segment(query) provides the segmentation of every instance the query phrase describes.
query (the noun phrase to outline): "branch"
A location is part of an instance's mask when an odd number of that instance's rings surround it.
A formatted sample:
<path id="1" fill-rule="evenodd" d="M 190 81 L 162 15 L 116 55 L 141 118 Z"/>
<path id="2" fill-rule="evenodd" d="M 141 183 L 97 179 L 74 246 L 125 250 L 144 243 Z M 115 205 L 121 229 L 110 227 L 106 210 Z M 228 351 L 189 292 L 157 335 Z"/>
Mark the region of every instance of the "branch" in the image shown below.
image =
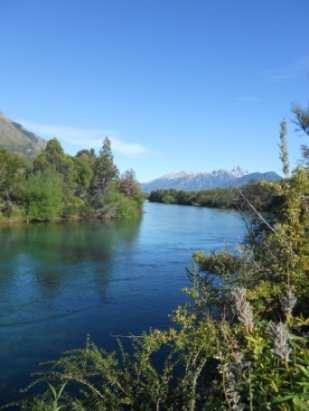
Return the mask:
<path id="1" fill-rule="evenodd" d="M 115 334 L 111 334 L 110 333 L 111 337 L 116 338 L 127 338 L 131 339 L 138 338 L 144 338 L 144 336 L 142 335 L 123 335 Z"/>
<path id="2" fill-rule="evenodd" d="M 275 233 L 275 229 L 271 226 L 263 216 L 254 206 L 247 198 L 242 192 L 239 188 L 239 192 L 241 196 L 246 202 L 252 210 L 263 223 L 274 233 Z"/>

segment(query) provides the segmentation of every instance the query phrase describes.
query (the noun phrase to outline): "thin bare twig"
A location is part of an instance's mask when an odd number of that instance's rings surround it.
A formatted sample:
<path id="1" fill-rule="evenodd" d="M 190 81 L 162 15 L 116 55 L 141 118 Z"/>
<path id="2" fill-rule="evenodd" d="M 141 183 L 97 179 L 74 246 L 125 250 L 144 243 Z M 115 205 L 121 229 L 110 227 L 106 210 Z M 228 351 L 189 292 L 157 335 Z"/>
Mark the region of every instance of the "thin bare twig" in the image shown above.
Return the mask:
<path id="1" fill-rule="evenodd" d="M 252 210 L 265 225 L 274 233 L 275 233 L 275 230 L 268 222 L 263 216 L 254 206 L 247 198 L 242 192 L 239 188 L 239 192 L 241 196 L 246 202 Z"/>
<path id="2" fill-rule="evenodd" d="M 111 337 L 116 338 L 127 338 L 131 339 L 138 338 L 144 338 L 144 336 L 142 335 L 123 335 L 115 334 L 111 334 Z"/>

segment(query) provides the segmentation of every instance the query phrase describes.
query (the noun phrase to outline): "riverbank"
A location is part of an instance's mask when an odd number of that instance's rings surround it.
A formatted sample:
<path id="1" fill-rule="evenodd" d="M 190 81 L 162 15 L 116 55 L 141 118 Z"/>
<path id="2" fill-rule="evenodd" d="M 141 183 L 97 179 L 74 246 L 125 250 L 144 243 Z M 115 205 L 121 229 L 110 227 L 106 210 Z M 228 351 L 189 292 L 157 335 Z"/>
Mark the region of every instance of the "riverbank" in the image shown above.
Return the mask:
<path id="1" fill-rule="evenodd" d="M 248 206 L 247 202 L 254 204 L 256 209 L 260 211 L 270 211 L 278 206 L 282 198 L 282 190 L 281 183 L 260 182 L 251 184 L 238 188 L 225 188 L 206 190 L 195 192 L 189 192 L 171 189 L 167 190 L 160 190 L 152 191 L 148 197 L 149 202 L 168 204 L 172 204 L 185 205 L 197 207 L 206 207 L 210 208 L 242 210 Z"/>
<path id="2" fill-rule="evenodd" d="M 85 215 L 75 214 L 64 216 L 58 216 L 52 219 L 29 219 L 28 216 L 21 214 L 23 213 L 7 216 L 0 214 L 0 227 L 21 225 L 38 224 L 50 223 L 61 224 L 73 222 L 101 222 L 106 223 L 114 221 L 123 221 L 130 220 L 132 221 L 137 220 L 143 215 L 143 201 L 126 200 L 125 206 L 121 206 L 120 204 L 114 204 L 114 206 L 103 214 L 101 212 L 96 215 L 95 209 L 91 214 Z"/>

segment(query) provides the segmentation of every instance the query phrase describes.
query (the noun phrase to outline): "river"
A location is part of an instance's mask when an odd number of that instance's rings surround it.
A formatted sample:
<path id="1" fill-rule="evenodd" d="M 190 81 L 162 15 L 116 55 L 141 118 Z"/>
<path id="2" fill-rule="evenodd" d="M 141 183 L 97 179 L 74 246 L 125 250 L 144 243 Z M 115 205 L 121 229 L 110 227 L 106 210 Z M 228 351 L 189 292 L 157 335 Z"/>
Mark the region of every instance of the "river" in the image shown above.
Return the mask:
<path id="1" fill-rule="evenodd" d="M 98 344 L 110 349 L 115 347 L 115 335 L 141 332 L 152 327 L 167 327 L 169 323 L 168 314 L 179 304 L 186 300 L 181 290 L 189 284 L 185 268 L 190 264 L 192 253 L 197 250 L 211 251 L 225 247 L 233 248 L 243 240 L 245 233 L 245 226 L 241 217 L 237 212 L 185 206 L 146 203 L 141 221 L 132 223 L 107 225 L 98 223 L 45 224 L 0 228 L 0 361 L 1 365 L 0 386 L 0 404 L 18 397 L 18 390 L 28 384 L 30 373 L 37 370 L 40 362 L 56 358 L 65 350 L 78 347 L 85 343 L 87 333 Z"/>

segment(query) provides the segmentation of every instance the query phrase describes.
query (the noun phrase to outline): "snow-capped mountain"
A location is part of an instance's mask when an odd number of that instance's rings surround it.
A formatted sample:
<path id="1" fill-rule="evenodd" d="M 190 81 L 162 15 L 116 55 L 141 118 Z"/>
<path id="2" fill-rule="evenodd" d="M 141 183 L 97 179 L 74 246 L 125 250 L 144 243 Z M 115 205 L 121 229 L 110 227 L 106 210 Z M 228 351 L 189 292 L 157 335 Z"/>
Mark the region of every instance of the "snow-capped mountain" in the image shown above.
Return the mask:
<path id="1" fill-rule="evenodd" d="M 231 171 L 230 174 L 237 178 L 244 177 L 244 176 L 249 174 L 248 171 L 246 171 L 242 169 L 238 166 L 234 167 Z"/>
<path id="2" fill-rule="evenodd" d="M 144 184 L 143 182 L 142 187 L 143 191 L 148 192 L 160 189 L 175 189 L 187 191 L 196 191 L 216 188 L 233 187 L 241 186 L 251 182 L 266 180 L 267 181 L 276 181 L 280 179 L 280 176 L 274 172 L 268 172 L 262 173 L 258 172 L 254 173 L 249 173 L 243 170 L 239 167 L 235 167 L 230 171 L 219 169 L 211 172 L 191 173 L 183 171 L 168 174 Z"/>

